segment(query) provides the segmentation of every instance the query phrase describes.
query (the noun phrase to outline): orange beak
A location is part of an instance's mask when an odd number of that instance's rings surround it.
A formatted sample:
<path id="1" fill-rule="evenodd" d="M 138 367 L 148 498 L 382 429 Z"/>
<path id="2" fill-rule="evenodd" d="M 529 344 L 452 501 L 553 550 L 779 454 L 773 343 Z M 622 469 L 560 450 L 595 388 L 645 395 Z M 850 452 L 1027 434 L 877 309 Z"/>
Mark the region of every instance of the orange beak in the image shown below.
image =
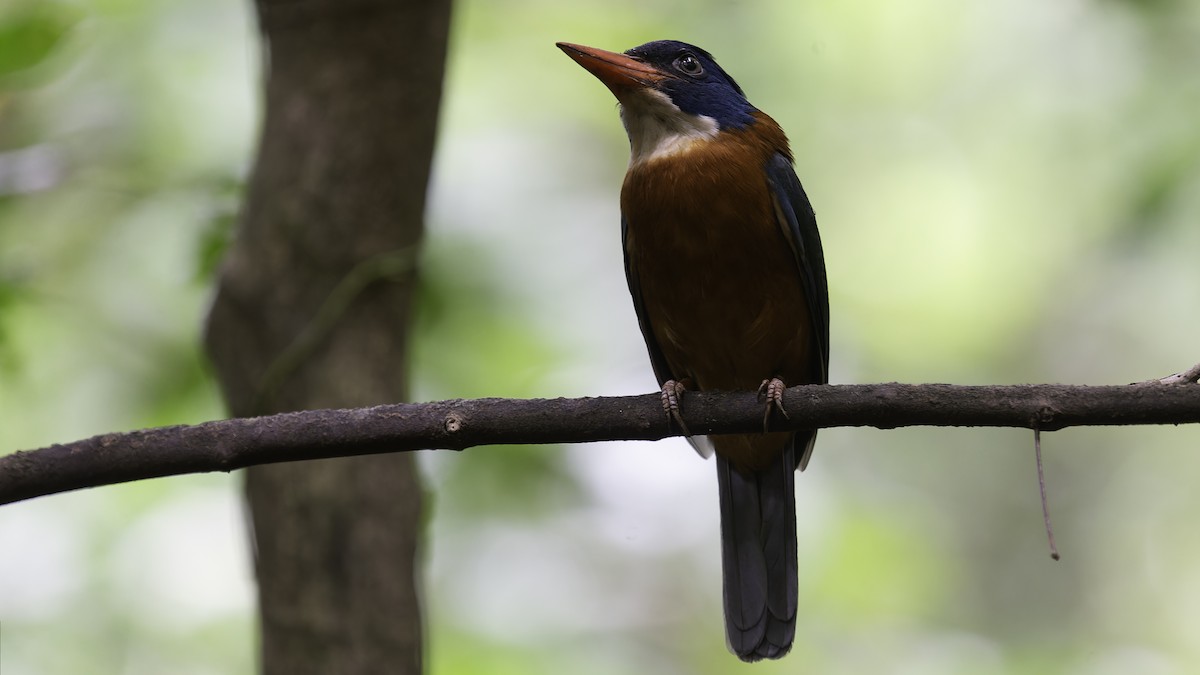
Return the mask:
<path id="1" fill-rule="evenodd" d="M 600 80 L 620 99 L 621 94 L 631 89 L 647 88 L 666 78 L 666 74 L 655 68 L 625 55 L 604 50 L 570 43 L 559 42 L 555 44 L 570 57 Z"/>

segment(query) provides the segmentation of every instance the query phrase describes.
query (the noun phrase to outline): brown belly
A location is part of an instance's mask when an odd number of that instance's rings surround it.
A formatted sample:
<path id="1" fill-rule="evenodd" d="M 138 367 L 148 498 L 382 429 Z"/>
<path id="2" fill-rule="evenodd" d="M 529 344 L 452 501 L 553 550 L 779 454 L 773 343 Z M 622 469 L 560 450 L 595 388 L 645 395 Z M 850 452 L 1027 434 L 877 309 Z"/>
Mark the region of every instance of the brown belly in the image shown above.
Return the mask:
<path id="1" fill-rule="evenodd" d="M 790 385 L 815 381 L 817 374 L 810 372 L 812 340 L 807 301 L 793 253 L 776 221 L 765 183 L 760 186 L 728 185 L 718 190 L 704 190 L 715 198 L 660 200 L 661 207 L 627 209 L 626 251 L 642 296 L 643 308 L 673 378 L 690 380 L 692 388 L 703 390 L 756 390 L 764 379 L 779 377 Z M 778 456 L 791 434 L 775 433 L 744 436 L 713 436 L 715 450 L 743 468 L 760 468 Z M 653 185 L 627 185 L 625 192 L 634 199 L 641 190 L 654 190 Z M 747 210 L 747 203 L 759 206 Z"/>

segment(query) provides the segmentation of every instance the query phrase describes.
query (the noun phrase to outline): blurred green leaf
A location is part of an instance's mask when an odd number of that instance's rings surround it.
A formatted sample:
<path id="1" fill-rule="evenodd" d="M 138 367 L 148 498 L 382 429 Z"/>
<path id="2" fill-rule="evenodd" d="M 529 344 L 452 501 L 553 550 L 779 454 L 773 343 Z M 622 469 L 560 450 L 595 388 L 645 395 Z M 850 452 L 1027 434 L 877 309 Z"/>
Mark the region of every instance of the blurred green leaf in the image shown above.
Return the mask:
<path id="1" fill-rule="evenodd" d="M 237 220 L 238 211 L 244 188 L 243 181 L 232 176 L 222 176 L 210 181 L 200 188 L 208 193 L 210 217 L 205 221 L 200 231 L 196 254 L 197 255 L 195 281 L 206 282 L 214 279 L 225 253 L 233 238 Z"/>
<path id="2" fill-rule="evenodd" d="M 492 517 L 534 520 L 553 516 L 567 509 L 578 508 L 583 505 L 583 493 L 576 477 L 564 466 L 562 446 L 515 445 L 511 446 L 491 446 L 484 452 L 476 452 L 447 464 L 442 497 L 438 503 L 439 512 L 460 514 L 469 518 Z"/>
<path id="3" fill-rule="evenodd" d="M 43 62 L 58 48 L 73 23 L 58 7 L 37 4 L 0 21 L 0 77 L 29 69 Z"/>
<path id="4" fill-rule="evenodd" d="M 467 238 L 450 239 L 431 237 L 425 244 L 421 269 L 421 285 L 413 334 L 412 361 L 415 365 L 414 376 L 422 398 L 470 398 L 490 396 L 525 397 L 539 395 L 536 386 L 541 378 L 563 360 L 563 355 L 550 336 L 529 321 L 505 286 L 497 281 L 502 276 L 480 244 Z"/>
<path id="5" fill-rule="evenodd" d="M 19 366 L 20 361 L 17 357 L 12 342 L 9 321 L 14 309 L 26 296 L 28 292 L 27 286 L 24 281 L 0 272 L 0 373 L 10 376 L 14 374 Z"/>
<path id="6" fill-rule="evenodd" d="M 1173 202 L 1184 190 L 1188 190 L 1200 173 L 1200 134 L 1189 140 L 1156 148 L 1157 153 L 1148 160 L 1133 189 L 1128 218 L 1125 222 L 1125 237 L 1115 240 L 1114 245 L 1125 245 L 1146 239 L 1159 233 L 1165 223 L 1167 214 Z"/>

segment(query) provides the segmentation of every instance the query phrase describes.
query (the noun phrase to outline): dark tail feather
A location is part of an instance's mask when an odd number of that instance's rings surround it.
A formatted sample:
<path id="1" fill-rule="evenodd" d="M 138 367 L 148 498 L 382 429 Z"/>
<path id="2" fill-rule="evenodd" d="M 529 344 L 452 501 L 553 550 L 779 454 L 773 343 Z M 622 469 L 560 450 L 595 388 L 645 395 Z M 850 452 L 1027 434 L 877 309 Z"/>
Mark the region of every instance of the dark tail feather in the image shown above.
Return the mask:
<path id="1" fill-rule="evenodd" d="M 720 493 L 725 616 L 728 642 L 733 652 L 745 661 L 782 657 L 790 650 L 794 638 L 798 591 L 798 577 L 794 486 L 795 456 L 794 443 L 789 443 L 786 452 L 770 467 L 747 476 L 734 469 L 726 459 L 718 455 L 716 460 Z"/>

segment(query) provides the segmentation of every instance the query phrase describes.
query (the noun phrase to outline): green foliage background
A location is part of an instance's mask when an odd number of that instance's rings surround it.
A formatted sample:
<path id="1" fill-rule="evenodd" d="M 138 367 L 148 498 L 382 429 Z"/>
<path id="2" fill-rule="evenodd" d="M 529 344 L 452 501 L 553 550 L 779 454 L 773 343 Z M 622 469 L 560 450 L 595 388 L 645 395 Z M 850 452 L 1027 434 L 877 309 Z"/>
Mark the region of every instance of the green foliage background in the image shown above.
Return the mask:
<path id="1" fill-rule="evenodd" d="M 789 134 L 824 237 L 833 298 L 833 381 L 1121 383 L 1165 375 L 1200 360 L 1200 77 L 1200 5 L 1179 0 L 812 2 L 807 3 L 467 1 L 456 10 L 424 265 L 424 293 L 414 351 L 416 398 L 641 393 L 654 386 L 623 284 L 616 198 L 628 151 L 612 99 L 601 85 L 552 47 L 556 39 L 618 49 L 669 36 L 707 47 Z M 198 346 L 199 326 L 252 154 L 259 109 L 259 50 L 248 3 L 231 0 L 10 0 L 0 7 L 0 452 L 116 430 L 213 419 L 223 412 Z M 1189 534 L 1200 503 L 1200 430 L 1193 428 L 1073 429 L 1044 437 L 1062 563 L 1050 562 L 1043 542 L 1029 433 L 1013 430 L 823 431 L 814 464 L 798 479 L 802 615 L 794 654 L 757 672 L 886 673 L 1182 673 L 1200 670 L 1200 543 Z M 430 507 L 426 587 L 431 673 L 718 673 L 742 667 L 723 650 L 713 469 L 679 441 L 559 447 L 495 448 L 426 457 Z M 51 497 L 0 509 L 0 669 L 8 673 L 252 673 L 254 666 L 253 589 L 237 477 L 200 475 Z"/>

